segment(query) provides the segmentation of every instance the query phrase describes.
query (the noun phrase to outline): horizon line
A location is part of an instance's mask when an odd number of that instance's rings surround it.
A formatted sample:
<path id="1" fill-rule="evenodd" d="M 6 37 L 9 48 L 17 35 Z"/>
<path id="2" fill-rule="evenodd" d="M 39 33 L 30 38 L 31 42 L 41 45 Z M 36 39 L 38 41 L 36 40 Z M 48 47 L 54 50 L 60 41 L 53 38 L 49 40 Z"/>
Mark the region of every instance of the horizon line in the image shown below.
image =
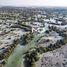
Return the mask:
<path id="1" fill-rule="evenodd" d="M 67 6 L 45 6 L 33 5 L 28 5 L 24 6 L 26 5 L 21 6 L 13 5 L 0 5 L 0 7 L 48 7 L 48 8 L 52 7 L 56 7 L 59 8 L 57 7 L 63 8 L 67 8 Z"/>

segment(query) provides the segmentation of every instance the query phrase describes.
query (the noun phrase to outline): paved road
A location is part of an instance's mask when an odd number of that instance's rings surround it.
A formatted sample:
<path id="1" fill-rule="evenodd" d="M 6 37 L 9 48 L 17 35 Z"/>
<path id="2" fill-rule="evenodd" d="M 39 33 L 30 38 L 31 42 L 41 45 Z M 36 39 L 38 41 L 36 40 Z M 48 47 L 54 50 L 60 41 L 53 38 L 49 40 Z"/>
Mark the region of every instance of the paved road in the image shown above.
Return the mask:
<path id="1" fill-rule="evenodd" d="M 41 39 L 39 38 L 45 35 L 42 33 L 40 34 L 39 34 L 33 38 L 33 39 L 30 43 L 25 46 L 18 45 L 15 49 L 13 53 L 12 53 L 8 59 L 8 61 L 6 65 L 3 67 L 17 67 L 18 64 L 20 64 L 20 59 L 22 58 L 23 58 L 25 52 L 27 52 L 30 48 L 35 47 L 35 43 L 36 44 L 38 39 Z M 22 60 L 23 60 L 24 59 L 22 59 Z"/>

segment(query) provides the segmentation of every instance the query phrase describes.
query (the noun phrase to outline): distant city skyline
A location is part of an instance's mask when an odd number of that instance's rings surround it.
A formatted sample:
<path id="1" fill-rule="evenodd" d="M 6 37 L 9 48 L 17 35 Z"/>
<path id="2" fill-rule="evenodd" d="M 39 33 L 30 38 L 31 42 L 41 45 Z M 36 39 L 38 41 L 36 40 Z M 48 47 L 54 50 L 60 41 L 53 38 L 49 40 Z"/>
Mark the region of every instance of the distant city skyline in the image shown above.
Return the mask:
<path id="1" fill-rule="evenodd" d="M 56 6 L 63 7 L 67 7 L 67 0 L 0 0 L 0 5 L 3 6 Z"/>

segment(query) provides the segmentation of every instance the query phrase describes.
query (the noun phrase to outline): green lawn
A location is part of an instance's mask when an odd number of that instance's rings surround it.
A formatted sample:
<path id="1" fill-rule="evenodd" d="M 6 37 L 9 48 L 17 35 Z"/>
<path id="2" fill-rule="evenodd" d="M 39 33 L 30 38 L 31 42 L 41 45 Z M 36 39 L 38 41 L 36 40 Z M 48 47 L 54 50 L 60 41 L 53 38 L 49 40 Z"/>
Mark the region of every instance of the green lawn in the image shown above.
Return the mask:
<path id="1" fill-rule="evenodd" d="M 18 64 L 20 64 L 20 59 L 24 60 L 23 59 L 24 53 L 26 53 L 30 48 L 35 47 L 36 42 L 37 44 L 37 40 L 38 40 L 43 36 L 45 35 L 42 33 L 40 34 L 39 34 L 33 38 L 33 39 L 30 43 L 23 47 L 24 46 L 18 45 L 15 49 L 13 53 L 12 53 L 8 59 L 7 64 L 3 67 L 18 67 Z"/>

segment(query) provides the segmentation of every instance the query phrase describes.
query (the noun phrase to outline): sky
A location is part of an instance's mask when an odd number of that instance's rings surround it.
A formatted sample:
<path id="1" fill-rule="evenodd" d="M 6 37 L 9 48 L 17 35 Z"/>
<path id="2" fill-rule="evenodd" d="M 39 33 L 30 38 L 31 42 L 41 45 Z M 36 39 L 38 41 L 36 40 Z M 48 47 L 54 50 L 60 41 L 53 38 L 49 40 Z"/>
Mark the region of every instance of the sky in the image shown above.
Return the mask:
<path id="1" fill-rule="evenodd" d="M 66 7 L 67 7 L 67 0 L 0 0 L 0 5 L 5 6 L 58 6 L 63 7 L 61 6 Z"/>

